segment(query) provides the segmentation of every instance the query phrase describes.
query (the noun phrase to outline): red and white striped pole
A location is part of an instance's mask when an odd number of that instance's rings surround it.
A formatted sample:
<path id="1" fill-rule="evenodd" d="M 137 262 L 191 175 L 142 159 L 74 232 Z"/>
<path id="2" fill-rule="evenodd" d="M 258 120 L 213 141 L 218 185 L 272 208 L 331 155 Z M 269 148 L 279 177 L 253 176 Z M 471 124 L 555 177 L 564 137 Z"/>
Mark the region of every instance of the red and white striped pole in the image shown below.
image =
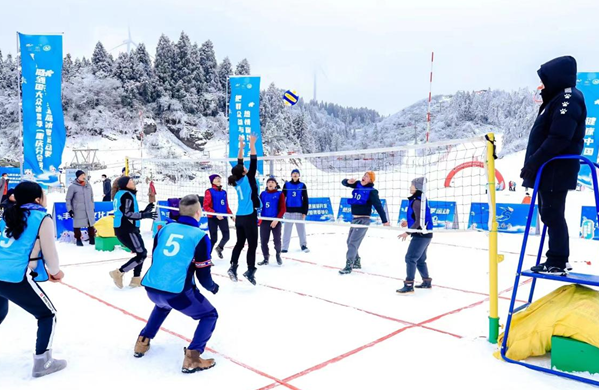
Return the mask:
<path id="1" fill-rule="evenodd" d="M 431 60 L 430 82 L 429 89 L 428 103 L 427 116 L 427 124 L 426 141 L 428 144 L 429 140 L 430 131 L 431 117 L 431 109 L 432 91 L 433 75 L 434 53 L 432 51 Z"/>

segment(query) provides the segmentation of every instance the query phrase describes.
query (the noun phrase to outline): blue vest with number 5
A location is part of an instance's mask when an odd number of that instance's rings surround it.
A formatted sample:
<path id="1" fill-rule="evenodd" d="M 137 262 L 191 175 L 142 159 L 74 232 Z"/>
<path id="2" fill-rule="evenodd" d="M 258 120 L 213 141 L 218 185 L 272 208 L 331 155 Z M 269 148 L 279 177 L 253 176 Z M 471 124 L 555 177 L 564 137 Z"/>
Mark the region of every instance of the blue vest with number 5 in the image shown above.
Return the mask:
<path id="1" fill-rule="evenodd" d="M 206 233 L 198 227 L 177 223 L 171 223 L 162 228 L 158 233 L 157 242 L 156 246 L 153 252 L 152 264 L 141 282 L 143 286 L 152 288 L 158 290 L 173 293 L 179 293 L 183 291 L 188 271 L 195 254 L 195 249 Z"/>
<path id="2" fill-rule="evenodd" d="M 6 224 L 4 220 L 0 220 L 0 281 L 11 283 L 17 283 L 21 282 L 26 274 L 32 252 L 37 239 L 42 221 L 49 215 L 45 212 L 40 210 L 29 210 L 29 214 L 27 217 L 27 225 L 24 231 L 18 239 L 10 238 L 6 237 Z M 38 275 L 34 280 L 40 282 L 48 280 L 48 276 L 44 264 L 43 259 L 38 259 L 38 264 L 35 271 Z"/>
<path id="3" fill-rule="evenodd" d="M 212 199 L 212 206 L 216 213 L 220 213 L 227 214 L 227 202 L 226 191 L 222 190 L 217 190 L 211 187 L 210 191 Z"/>
<path id="4" fill-rule="evenodd" d="M 372 192 L 372 187 L 363 186 L 360 182 L 356 182 L 356 188 L 352 192 L 352 198 L 347 202 L 351 205 L 363 205 L 367 204 L 370 194 L 371 190 Z"/>
<path id="5" fill-rule="evenodd" d="M 279 210 L 279 202 L 282 192 L 279 191 L 270 193 L 265 190 L 260 196 L 263 206 L 261 212 L 261 216 L 274 218 L 278 216 Z"/>
<path id="6" fill-rule="evenodd" d="M 302 207 L 303 203 L 302 200 L 302 192 L 305 186 L 304 183 L 298 182 L 300 183 L 294 183 L 290 181 L 286 183 L 287 195 L 286 199 L 286 203 L 287 207 L 295 208 Z"/>

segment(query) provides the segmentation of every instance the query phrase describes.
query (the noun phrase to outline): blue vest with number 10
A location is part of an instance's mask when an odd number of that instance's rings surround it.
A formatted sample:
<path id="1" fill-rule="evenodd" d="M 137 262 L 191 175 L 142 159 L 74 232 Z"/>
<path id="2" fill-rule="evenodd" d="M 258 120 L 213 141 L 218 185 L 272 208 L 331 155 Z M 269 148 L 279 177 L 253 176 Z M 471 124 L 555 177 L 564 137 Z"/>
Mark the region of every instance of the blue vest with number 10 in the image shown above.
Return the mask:
<path id="1" fill-rule="evenodd" d="M 428 201 L 426 201 L 425 210 L 425 221 L 426 227 L 421 227 L 424 229 L 429 230 L 427 231 L 433 230 L 433 225 L 431 211 L 429 206 Z M 412 208 L 415 200 L 421 200 L 421 197 L 417 197 L 409 200 L 409 205 L 407 213 L 408 227 L 409 228 L 413 225 L 415 221 L 413 215 L 413 210 Z"/>
<path id="2" fill-rule="evenodd" d="M 153 253 L 152 264 L 143 279 L 142 284 L 144 286 L 171 293 L 179 293 L 183 291 L 188 271 L 194 257 L 196 248 L 199 243 L 206 234 L 203 230 L 198 227 L 187 225 L 180 223 L 172 223 L 167 225 L 158 232 L 157 243 Z"/>
<path id="3" fill-rule="evenodd" d="M 24 280 L 30 260 L 31 253 L 34 249 L 35 243 L 38 237 L 40 227 L 42 222 L 48 215 L 47 213 L 39 210 L 29 210 L 29 214 L 27 217 L 27 225 L 24 231 L 18 239 L 10 238 L 6 237 L 6 224 L 4 220 L 0 220 L 0 281 L 11 283 L 18 283 Z M 48 276 L 42 258 L 39 258 L 37 268 L 33 271 L 39 275 L 33 280 L 41 282 L 48 280 Z"/>
<path id="4" fill-rule="evenodd" d="M 210 191 L 212 199 L 212 204 L 213 208 L 216 213 L 220 213 L 227 214 L 227 200 L 226 191 L 222 190 L 217 190 L 211 187 Z"/>
<path id="5" fill-rule="evenodd" d="M 279 191 L 270 193 L 267 190 L 260 195 L 263 206 L 261 212 L 261 216 L 274 218 L 278 216 L 279 210 L 279 202 L 282 192 Z"/>
<path id="6" fill-rule="evenodd" d="M 286 183 L 287 194 L 286 201 L 287 207 L 298 208 L 303 206 L 302 197 L 302 192 L 305 187 L 304 183 L 300 182 L 296 183 L 290 181 Z"/>
<path id="7" fill-rule="evenodd" d="M 355 188 L 352 192 L 352 198 L 347 202 L 351 205 L 364 205 L 368 202 L 370 194 L 372 190 L 372 187 L 368 187 L 364 186 L 358 181 Z"/>
<path id="8" fill-rule="evenodd" d="M 134 194 L 133 194 L 128 191 L 123 190 L 119 190 L 116 194 L 113 202 L 114 212 L 114 228 L 118 228 L 122 226 L 122 218 L 126 218 L 121 210 L 121 199 L 124 194 L 130 193 L 133 199 L 134 212 L 138 212 L 139 208 L 137 200 Z M 136 227 L 140 228 L 140 221 L 136 220 L 134 223 Z"/>

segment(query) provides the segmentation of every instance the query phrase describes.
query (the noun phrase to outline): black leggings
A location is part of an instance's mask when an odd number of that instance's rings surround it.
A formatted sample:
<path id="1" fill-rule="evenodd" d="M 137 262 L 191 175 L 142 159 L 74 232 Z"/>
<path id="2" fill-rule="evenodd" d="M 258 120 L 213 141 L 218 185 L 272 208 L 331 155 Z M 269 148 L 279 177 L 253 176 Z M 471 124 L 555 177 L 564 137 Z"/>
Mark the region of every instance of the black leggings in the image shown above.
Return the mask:
<path id="1" fill-rule="evenodd" d="M 120 267 L 119 270 L 124 273 L 133 269 L 134 277 L 140 277 L 142 271 L 143 263 L 147 256 L 147 250 L 145 249 L 144 242 L 141 236 L 138 232 L 122 232 L 115 229 L 115 233 L 118 239 L 123 245 L 137 255 Z"/>
<path id="2" fill-rule="evenodd" d="M 248 270 L 254 270 L 256 269 L 255 265 L 256 253 L 258 242 L 258 237 L 257 214 L 255 210 L 252 214 L 243 216 L 237 216 L 235 221 L 237 241 L 232 253 L 231 262 L 232 267 L 238 268 L 238 260 L 247 240 L 248 244 L 247 260 Z"/>
<path id="3" fill-rule="evenodd" d="M 228 217 L 221 220 L 214 216 L 208 219 L 208 224 L 211 243 L 211 250 L 213 250 L 215 246 L 219 246 L 223 250 L 225 245 L 229 240 L 230 236 Z M 217 245 L 218 237 L 218 231 L 219 227 L 222 233 L 222 237 L 221 241 Z"/>
<path id="4" fill-rule="evenodd" d="M 17 283 L 0 282 L 0 325 L 8 314 L 8 301 L 12 302 L 35 317 L 38 321 L 38 325 L 36 347 L 36 355 L 40 355 L 51 349 L 56 320 L 55 315 L 56 310 L 55 308 L 45 293 L 33 279 L 29 272 L 21 282 Z"/>

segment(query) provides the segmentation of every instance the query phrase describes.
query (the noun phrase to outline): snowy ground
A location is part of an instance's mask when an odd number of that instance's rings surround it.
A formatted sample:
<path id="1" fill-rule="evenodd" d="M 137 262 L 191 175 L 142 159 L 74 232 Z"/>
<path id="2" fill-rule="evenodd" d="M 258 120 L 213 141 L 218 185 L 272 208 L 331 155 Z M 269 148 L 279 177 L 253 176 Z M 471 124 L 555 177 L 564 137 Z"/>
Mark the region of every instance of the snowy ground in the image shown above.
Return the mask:
<path id="1" fill-rule="evenodd" d="M 275 387 L 293 389 L 394 389 L 416 386 L 444 388 L 450 383 L 469 389 L 487 388 L 582 389 L 584 385 L 498 361 L 491 354 L 496 348 L 486 341 L 488 306 L 488 262 L 485 233 L 453 233 L 436 235 L 429 253 L 429 262 L 435 288 L 406 297 L 395 294 L 405 271 L 403 258 L 408 245 L 397 240 L 392 232 L 371 230 L 362 247 L 363 271 L 341 277 L 337 272 L 344 262 L 346 232 L 338 229 L 309 227 L 309 254 L 299 252 L 296 238 L 282 266 L 260 267 L 257 273 L 258 287 L 243 280 L 235 284 L 225 277 L 232 243 L 228 244 L 225 260 L 215 260 L 214 278 L 222 287 L 216 296 L 205 294 L 219 311 L 219 321 L 206 355 L 218 360 L 214 369 L 192 375 L 181 375 L 182 351 L 195 327 L 194 321 L 173 311 L 145 357 L 137 360 L 132 355 L 132 346 L 152 307 L 143 289 L 117 289 L 106 274 L 129 258 L 125 251 L 97 252 L 92 248 L 58 243 L 66 278 L 63 284 L 44 283 L 44 288 L 58 309 L 58 326 L 54 344 L 55 355 L 69 360 L 69 367 L 64 371 L 35 381 L 30 378 L 31 354 L 35 333 L 35 320 L 13 304 L 0 333 L 0 381 L 2 389 L 83 388 L 160 388 L 198 384 L 207 389 L 271 389 Z M 500 266 L 500 317 L 505 320 L 521 236 L 501 235 L 501 247 L 507 258 Z M 574 259 L 588 259 L 586 253 L 597 248 L 595 242 L 572 239 Z M 576 272 L 599 273 L 599 265 L 575 262 Z M 558 287 L 556 283 L 541 281 L 538 287 L 539 297 Z M 533 238 L 526 262 L 533 263 L 538 239 Z M 151 242 L 148 226 L 144 226 L 146 243 Z"/>

